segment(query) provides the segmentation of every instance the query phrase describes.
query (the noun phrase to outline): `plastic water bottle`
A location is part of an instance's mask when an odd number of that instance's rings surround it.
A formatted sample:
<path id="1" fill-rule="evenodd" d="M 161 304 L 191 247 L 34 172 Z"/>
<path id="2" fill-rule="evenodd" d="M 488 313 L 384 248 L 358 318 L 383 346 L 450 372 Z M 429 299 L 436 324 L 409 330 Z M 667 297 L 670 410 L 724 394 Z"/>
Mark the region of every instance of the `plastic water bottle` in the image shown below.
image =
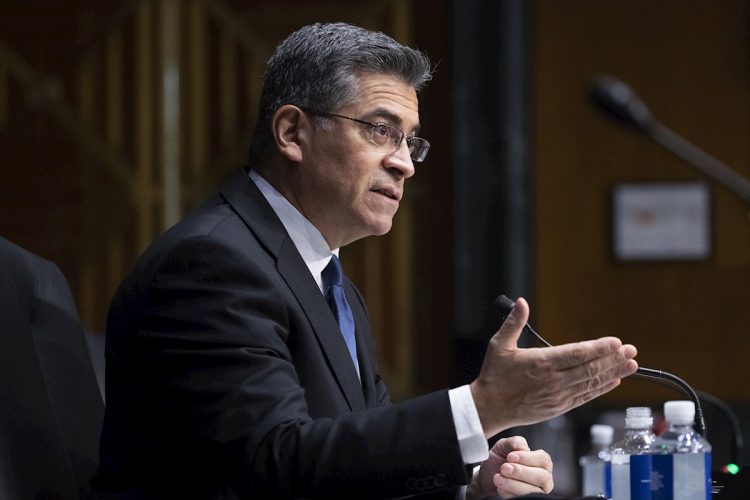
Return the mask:
<path id="1" fill-rule="evenodd" d="M 711 500 L 711 446 L 701 435 L 694 431 L 693 426 L 695 414 L 695 404 L 691 401 L 667 401 L 664 406 L 665 417 L 669 424 L 669 430 L 656 439 L 653 460 L 654 471 L 652 488 L 654 500 Z"/>
<path id="2" fill-rule="evenodd" d="M 613 428 L 608 425 L 600 425 L 596 424 L 591 426 L 590 430 L 591 440 L 591 448 L 590 452 L 580 458 L 579 462 L 582 469 L 582 494 L 585 496 L 599 496 L 603 495 L 607 498 L 611 498 L 611 479 L 610 446 L 613 440 Z"/>
<path id="3" fill-rule="evenodd" d="M 653 419 L 650 408 L 644 407 L 633 407 L 626 410 L 625 425 L 626 431 L 623 437 L 613 445 L 611 452 L 612 476 L 612 500 L 651 500 L 651 460 L 655 436 L 652 431 Z"/>

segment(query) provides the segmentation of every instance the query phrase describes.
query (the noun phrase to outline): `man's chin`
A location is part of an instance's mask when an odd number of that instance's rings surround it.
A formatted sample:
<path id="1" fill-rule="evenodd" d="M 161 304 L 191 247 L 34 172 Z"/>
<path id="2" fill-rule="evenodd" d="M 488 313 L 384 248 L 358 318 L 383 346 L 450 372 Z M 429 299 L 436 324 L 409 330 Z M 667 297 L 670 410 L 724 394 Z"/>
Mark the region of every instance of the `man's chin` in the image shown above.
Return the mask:
<path id="1" fill-rule="evenodd" d="M 392 221 L 384 221 L 381 223 L 373 224 L 369 224 L 366 230 L 358 237 L 354 238 L 351 242 L 363 239 L 372 236 L 382 236 L 386 234 L 391 230 L 392 226 Z"/>
<path id="2" fill-rule="evenodd" d="M 381 236 L 387 234 L 391 230 L 392 226 L 392 219 L 378 224 L 374 229 L 372 235 L 377 236 Z"/>

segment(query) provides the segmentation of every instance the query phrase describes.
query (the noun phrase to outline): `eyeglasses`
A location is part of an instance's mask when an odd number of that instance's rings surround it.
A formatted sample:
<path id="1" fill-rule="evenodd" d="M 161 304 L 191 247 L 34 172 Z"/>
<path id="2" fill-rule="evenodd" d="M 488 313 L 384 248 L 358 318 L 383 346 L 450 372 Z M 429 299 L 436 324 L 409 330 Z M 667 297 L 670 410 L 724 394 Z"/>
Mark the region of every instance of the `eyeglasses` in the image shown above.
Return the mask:
<path id="1" fill-rule="evenodd" d="M 427 140 L 414 136 L 406 136 L 402 130 L 385 123 L 374 123 L 333 113 L 318 111 L 300 107 L 302 111 L 314 115 L 334 117 L 348 120 L 368 126 L 370 134 L 369 141 L 380 147 L 391 147 L 395 152 L 400 146 L 402 141 L 406 141 L 407 146 L 411 159 L 416 162 L 422 162 L 425 158 L 430 148 L 430 144 Z"/>

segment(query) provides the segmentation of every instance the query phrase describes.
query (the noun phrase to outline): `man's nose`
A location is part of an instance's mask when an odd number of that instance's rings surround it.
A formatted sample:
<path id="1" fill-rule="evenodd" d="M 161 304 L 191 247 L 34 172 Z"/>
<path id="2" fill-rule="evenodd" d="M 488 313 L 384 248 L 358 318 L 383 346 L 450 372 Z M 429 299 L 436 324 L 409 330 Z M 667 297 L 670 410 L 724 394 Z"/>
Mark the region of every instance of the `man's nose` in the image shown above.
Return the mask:
<path id="1" fill-rule="evenodd" d="M 397 172 L 399 177 L 406 178 L 410 177 L 415 174 L 415 169 L 413 161 L 410 156 L 410 152 L 405 140 L 402 141 L 398 148 L 393 152 L 385 157 L 384 162 L 384 166 L 390 170 Z"/>

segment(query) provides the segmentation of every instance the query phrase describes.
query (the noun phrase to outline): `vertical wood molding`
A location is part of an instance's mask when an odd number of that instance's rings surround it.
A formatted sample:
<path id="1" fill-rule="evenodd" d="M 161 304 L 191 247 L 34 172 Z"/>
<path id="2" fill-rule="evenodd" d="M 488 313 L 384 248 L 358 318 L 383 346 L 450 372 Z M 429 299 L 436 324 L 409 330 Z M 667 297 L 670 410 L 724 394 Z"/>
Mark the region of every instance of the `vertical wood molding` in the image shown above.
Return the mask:
<path id="1" fill-rule="evenodd" d="M 402 43 L 407 44 L 411 44 L 413 35 L 413 0 L 390 0 L 390 17 L 392 21 L 392 25 L 390 29 L 391 36 Z"/>
<path id="2" fill-rule="evenodd" d="M 106 101 L 105 112 L 107 145 L 114 150 L 117 155 L 122 155 L 124 147 L 123 120 L 123 76 L 124 72 L 123 59 L 123 34 L 122 29 L 116 29 L 107 34 L 105 46 L 105 69 Z M 104 294 L 108 298 L 113 294 L 122 278 L 125 267 L 124 247 L 126 243 L 121 228 L 113 227 L 107 227 L 108 234 L 106 244 L 106 262 L 96 266 L 105 270 Z M 102 313 L 107 302 L 105 297 L 104 304 L 94 313 L 102 317 Z M 94 317 L 86 323 L 92 326 L 100 324 Z"/>
<path id="3" fill-rule="evenodd" d="M 246 73 L 246 84 L 245 89 L 246 95 L 247 109 L 256 114 L 260 104 L 261 84 L 265 69 L 265 61 L 260 51 L 249 52 L 247 56 Z M 254 120 L 250 125 L 254 127 Z M 252 84 L 257 81 L 257 85 Z M 248 145 L 249 148 L 249 140 Z"/>
<path id="4" fill-rule="evenodd" d="M 8 119 L 9 105 L 8 101 L 9 97 L 8 92 L 9 75 L 6 58 L 0 50 L 0 130 L 6 128 L 8 123 Z"/>
<path id="5" fill-rule="evenodd" d="M 121 29 L 108 34 L 105 48 L 106 94 L 106 129 L 107 143 L 118 153 L 122 153 L 123 140 L 123 38 Z"/>
<path id="6" fill-rule="evenodd" d="M 180 0 L 161 0 L 160 5 L 160 57 L 161 102 L 161 159 L 163 196 L 162 205 L 162 231 L 178 222 L 181 216 L 181 164 L 180 160 L 181 142 L 180 117 L 181 109 L 180 92 L 181 88 L 180 73 Z"/>
<path id="7" fill-rule="evenodd" d="M 95 206 L 92 202 L 92 198 L 87 196 L 83 201 L 83 217 L 84 235 L 81 248 L 78 255 L 80 287 L 77 302 L 81 317 L 85 324 L 91 324 L 95 321 L 97 308 L 97 254 L 95 245 L 96 237 Z M 95 110 L 94 96 L 96 92 L 93 54 L 87 54 L 80 62 L 78 69 L 78 75 L 79 89 L 77 103 L 80 123 L 89 129 L 93 129 Z M 96 185 L 91 179 L 91 170 L 86 168 L 80 168 L 84 186 Z M 79 162 L 84 163 L 86 158 L 80 158 Z"/>
<path id="8" fill-rule="evenodd" d="M 116 229 L 108 234 L 108 239 L 106 243 L 107 250 L 106 257 L 106 283 L 103 284 L 106 286 L 106 297 L 105 302 L 108 302 L 108 298 L 113 296 L 122 279 L 123 274 L 126 270 L 125 257 L 125 252 L 126 242 L 123 233 Z M 91 321 L 88 325 L 94 325 L 98 323 Z"/>
<path id="9" fill-rule="evenodd" d="M 135 72 L 136 106 L 135 187 L 136 191 L 137 233 L 136 249 L 138 253 L 144 250 L 152 240 L 155 233 L 153 197 L 153 186 L 157 182 L 153 174 L 154 164 L 154 143 L 155 131 L 153 115 L 154 109 L 153 85 L 154 81 L 153 40 L 153 3 L 147 0 L 139 0 L 136 7 L 134 44 L 136 65 Z"/>
<path id="10" fill-rule="evenodd" d="M 221 147 L 224 151 L 234 146 L 237 129 L 237 82 L 238 48 L 234 38 L 222 32 L 220 35 L 219 50 L 220 72 L 218 76 L 220 84 L 219 102 L 220 112 L 220 128 L 221 134 L 220 139 Z"/>
<path id="11" fill-rule="evenodd" d="M 394 236 L 388 240 L 391 251 L 384 253 L 392 256 L 392 265 L 385 263 L 384 269 L 389 269 L 392 274 L 392 286 L 383 288 L 382 292 L 388 299 L 388 310 L 384 311 L 386 319 L 397 318 L 395 322 L 389 324 L 384 321 L 383 327 L 389 330 L 393 328 L 391 338 L 387 341 L 397 347 L 393 355 L 404 395 L 414 389 L 416 375 L 414 367 L 416 336 L 414 321 L 414 309 L 416 305 L 414 285 L 414 275 L 413 256 L 414 212 L 409 205 L 399 214 L 395 224 L 396 230 Z"/>
<path id="12" fill-rule="evenodd" d="M 189 167 L 190 179 L 192 183 L 200 183 L 203 178 L 203 173 L 209 162 L 208 153 L 208 99 L 207 38 L 207 23 L 206 14 L 202 0 L 191 0 L 188 5 L 189 31 L 187 38 L 188 44 L 188 79 L 187 86 L 189 98 L 186 109 L 189 114 L 189 152 L 187 160 Z M 190 199 L 191 203 L 197 201 Z"/>

